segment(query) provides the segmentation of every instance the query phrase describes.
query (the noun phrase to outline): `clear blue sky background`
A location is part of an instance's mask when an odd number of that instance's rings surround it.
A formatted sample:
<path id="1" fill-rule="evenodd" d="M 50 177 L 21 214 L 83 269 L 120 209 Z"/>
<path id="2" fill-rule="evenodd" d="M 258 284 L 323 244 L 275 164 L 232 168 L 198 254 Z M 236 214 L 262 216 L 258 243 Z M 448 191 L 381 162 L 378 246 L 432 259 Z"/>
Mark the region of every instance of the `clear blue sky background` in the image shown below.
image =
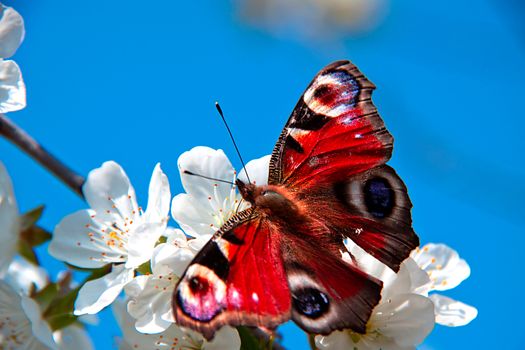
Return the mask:
<path id="1" fill-rule="evenodd" d="M 81 2 L 68 0 L 5 1 L 24 16 L 28 36 L 15 57 L 23 71 L 28 90 L 28 108 L 9 116 L 82 175 L 110 158 L 120 163 L 130 176 L 144 204 L 152 168 L 159 160 L 170 179 L 174 194 L 181 192 L 176 163 L 179 154 L 198 144 L 224 149 L 238 167 L 231 144 L 214 108 L 214 100 L 220 100 L 246 160 L 270 153 L 285 121 L 307 83 L 318 70 L 334 59 L 352 59 L 378 87 L 373 98 L 396 141 L 391 163 L 405 180 L 414 204 L 414 225 L 423 242 L 443 242 L 458 250 L 473 268 L 471 277 L 448 295 L 478 307 L 480 316 L 469 326 L 454 329 L 437 326 L 422 349 L 525 349 L 523 306 L 523 272 L 525 173 L 522 150 L 524 146 L 525 44 L 524 7 L 518 1 L 480 0 L 475 2 L 394 0 L 389 14 L 379 28 L 367 35 L 330 42 L 300 40 L 291 35 L 279 37 L 251 27 L 239 20 L 232 1 L 154 1 L 118 0 L 99 2 Z M 42 224 L 50 230 L 65 215 L 84 206 L 81 200 L 14 147 L 0 139 L 0 157 L 12 175 L 19 203 L 23 211 L 44 203 L 47 207 Z M 111 349 L 119 332 L 108 311 L 101 313 L 104 327 L 90 329 L 98 349 Z M 290 350 L 307 347 L 304 337 L 292 324 L 281 328 Z M 46 265 L 58 270 L 61 265 L 45 259 Z"/>

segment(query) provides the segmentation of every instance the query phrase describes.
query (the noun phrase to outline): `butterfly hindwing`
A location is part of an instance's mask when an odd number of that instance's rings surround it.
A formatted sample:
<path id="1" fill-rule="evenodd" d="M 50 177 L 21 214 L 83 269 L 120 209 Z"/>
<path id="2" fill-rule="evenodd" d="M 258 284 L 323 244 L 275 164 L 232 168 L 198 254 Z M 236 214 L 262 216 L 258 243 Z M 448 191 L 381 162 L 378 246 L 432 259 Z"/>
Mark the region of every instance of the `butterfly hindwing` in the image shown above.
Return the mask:
<path id="1" fill-rule="evenodd" d="M 173 302 L 175 318 L 179 325 L 189 327 L 199 331 L 208 339 L 212 338 L 216 330 L 226 324 L 234 326 L 239 325 L 264 327 L 270 329 L 289 319 L 291 302 L 283 263 L 279 248 L 280 235 L 273 232 L 267 221 L 262 219 L 250 208 L 227 222 L 196 256 L 185 272 L 174 293 Z"/>
<path id="2" fill-rule="evenodd" d="M 302 328 L 306 331 L 313 334 L 328 334 L 335 330 L 340 330 L 349 328 L 359 333 L 365 333 L 367 322 L 374 307 L 379 303 L 382 283 L 354 266 L 348 264 L 341 259 L 341 253 L 332 254 L 333 249 L 323 246 L 325 242 L 315 242 L 315 246 L 308 240 L 294 240 L 287 243 L 295 248 L 287 250 L 284 243 L 284 257 L 288 282 L 292 298 L 292 319 Z"/>
<path id="3" fill-rule="evenodd" d="M 407 193 L 406 187 L 394 170 L 386 164 L 354 176 L 348 181 L 337 184 L 334 190 L 337 199 L 334 203 L 334 208 L 338 208 L 341 213 L 337 228 L 332 229 L 351 239 L 366 251 L 384 263 L 395 271 L 399 270 L 400 263 L 408 256 L 413 249 L 419 245 L 419 240 L 412 227 L 411 211 L 412 205 Z"/>

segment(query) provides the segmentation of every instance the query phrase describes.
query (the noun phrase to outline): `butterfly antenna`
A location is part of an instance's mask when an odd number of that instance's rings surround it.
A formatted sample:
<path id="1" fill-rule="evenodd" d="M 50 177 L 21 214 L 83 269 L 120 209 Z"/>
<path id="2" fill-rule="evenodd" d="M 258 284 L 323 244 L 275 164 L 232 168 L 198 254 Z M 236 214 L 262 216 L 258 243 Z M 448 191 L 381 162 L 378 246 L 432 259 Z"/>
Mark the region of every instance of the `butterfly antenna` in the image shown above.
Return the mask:
<path id="1" fill-rule="evenodd" d="M 222 119 L 224 124 L 226 127 L 234 146 L 242 165 L 247 177 L 249 183 L 251 183 L 244 161 L 238 148 L 232 133 L 229 126 L 225 119 L 223 112 L 218 102 L 215 102 L 215 104 L 216 108 Z"/>
<path id="2" fill-rule="evenodd" d="M 187 170 L 184 170 L 183 173 L 188 175 L 195 176 L 210 180 L 218 182 L 227 183 L 225 184 L 235 185 L 235 183 L 234 182 L 225 180 L 219 179 L 214 178 L 199 174 L 197 174 Z"/>

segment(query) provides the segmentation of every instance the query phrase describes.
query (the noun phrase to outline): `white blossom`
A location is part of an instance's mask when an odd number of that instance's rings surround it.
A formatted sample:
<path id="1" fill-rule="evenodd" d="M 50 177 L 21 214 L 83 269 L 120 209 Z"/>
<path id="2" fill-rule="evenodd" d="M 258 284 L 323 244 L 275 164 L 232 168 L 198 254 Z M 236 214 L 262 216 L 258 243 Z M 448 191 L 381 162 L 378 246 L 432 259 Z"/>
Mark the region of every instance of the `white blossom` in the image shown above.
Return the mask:
<path id="1" fill-rule="evenodd" d="M 208 147 L 198 146 L 184 153 L 179 157 L 178 162 L 182 185 L 186 192 L 173 197 L 171 212 L 172 216 L 186 233 L 192 237 L 209 237 L 215 232 L 230 218 L 238 212 L 248 207 L 249 203 L 243 201 L 235 186 L 227 183 L 210 180 L 202 177 L 186 174 L 187 170 L 191 173 L 234 183 L 236 178 L 236 173 L 231 163 L 222 150 L 215 150 Z M 249 162 L 246 167 L 250 180 L 258 185 L 263 185 L 267 183 L 270 155 Z M 244 170 L 239 177 L 242 181 L 247 182 Z"/>
<path id="2" fill-rule="evenodd" d="M 470 268 L 466 261 L 460 258 L 458 252 L 443 244 L 438 244 L 430 243 L 413 251 L 411 256 L 421 269 L 426 272 L 431 282 L 420 293 L 426 295 L 434 291 L 445 291 L 456 287 L 463 281 L 470 276 Z M 441 325 L 453 327 L 458 326 L 463 326 L 471 322 L 477 315 L 477 309 L 471 306 L 439 294 L 431 294 L 429 298 L 433 301 L 435 306 L 436 322 Z"/>
<path id="3" fill-rule="evenodd" d="M 14 61 L 10 60 L 3 60 L 14 55 L 24 38 L 25 32 L 23 20 L 19 13 L 12 8 L 0 4 L 0 113 L 4 113 L 23 109 L 26 105 L 26 90 L 20 69 Z"/>
<path id="4" fill-rule="evenodd" d="M 167 242 L 159 245 L 155 248 L 151 262 L 151 274 L 138 276 L 124 288 L 129 299 L 128 308 L 130 315 L 136 319 L 135 326 L 140 333 L 159 333 L 164 331 L 175 322 L 172 311 L 171 301 L 174 289 L 182 274 L 195 255 L 202 247 L 206 241 L 202 239 L 192 239 L 188 241 L 181 230 L 170 228 L 167 237 Z"/>
<path id="5" fill-rule="evenodd" d="M 349 239 L 345 239 L 345 246 L 349 252 L 342 252 L 343 259 L 350 263 L 357 264 L 362 270 L 384 282 L 381 301 L 372 312 L 365 335 L 359 335 L 349 330 L 334 332 L 328 336 L 316 336 L 316 343 L 320 349 L 336 350 L 341 349 L 376 350 L 413 350 L 432 330 L 434 323 L 450 326 L 458 326 L 468 324 L 477 314 L 477 310 L 470 306 L 435 293 L 429 297 L 429 292 L 436 290 L 443 290 L 455 287 L 470 275 L 470 269 L 465 261 L 459 258 L 457 252 L 442 244 L 429 244 L 412 252 L 411 256 L 402 263 L 400 271 L 396 274 Z"/>
<path id="6" fill-rule="evenodd" d="M 245 18 L 257 25 L 263 26 L 273 32 L 288 34 L 295 31 L 309 39 L 315 39 L 320 37 L 362 32 L 370 30 L 376 26 L 384 17 L 387 12 L 389 0 L 289 0 L 285 1 L 275 0 L 243 0 L 241 11 Z"/>
<path id="7" fill-rule="evenodd" d="M 216 333 L 214 339 L 210 342 L 206 341 L 200 334 L 189 330 L 184 331 L 175 324 L 168 327 L 164 332 L 156 334 L 144 334 L 137 331 L 135 327 L 135 319 L 129 315 L 123 302 L 115 302 L 113 305 L 113 312 L 118 323 L 123 333 L 123 338 L 119 348 L 121 350 L 131 350 L 135 349 L 148 350 L 227 350 L 236 350 L 240 348 L 241 342 L 238 332 L 233 327 L 223 327 Z"/>
<path id="8" fill-rule="evenodd" d="M 341 350 L 345 349 L 366 350 L 414 350 L 428 335 L 432 331 L 435 322 L 434 311 L 434 306 L 431 300 L 417 292 L 429 283 L 428 277 L 411 259 L 407 259 L 401 266 L 399 272 L 396 274 L 369 255 L 348 239 L 345 243 L 349 250 L 357 261 L 363 263 L 365 260 L 367 268 L 360 266 L 368 273 L 383 280 L 384 285 L 380 302 L 374 309 L 367 325 L 366 334 L 362 335 L 350 330 L 337 331 L 327 336 L 318 335 L 314 338 L 319 349 Z M 342 257 L 351 264 L 350 257 L 346 254 Z"/>
<path id="9" fill-rule="evenodd" d="M 0 279 L 4 276 L 17 251 L 17 244 L 19 236 L 20 228 L 19 212 L 15 197 L 11 180 L 4 165 L 0 161 L 0 243 Z"/>
<path id="10" fill-rule="evenodd" d="M 24 295 L 20 295 L 6 282 L 0 279 L 0 343 L 3 349 L 23 349 L 32 350 L 55 349 L 57 348 L 48 324 L 42 319 L 40 307 L 31 299 Z"/>
<path id="11" fill-rule="evenodd" d="M 45 287 L 49 282 L 47 271 L 43 268 L 32 263 L 21 257 L 16 257 L 9 266 L 7 273 L 4 277 L 4 280 L 12 286 L 16 291 L 28 296 L 34 285 L 35 291 L 39 291 Z"/>
<path id="12" fill-rule="evenodd" d="M 87 332 L 82 325 L 74 324 L 69 326 L 62 329 L 58 330 L 53 333 L 53 337 L 56 343 L 59 350 L 93 350 L 94 346 Z"/>
<path id="13" fill-rule="evenodd" d="M 55 331 L 52 335 L 54 342 L 50 341 L 48 332 L 49 328 L 46 321 L 42 319 L 41 309 L 29 296 L 34 286 L 34 291 L 38 292 L 48 285 L 49 279 L 46 270 L 20 257 L 16 257 L 10 265 L 8 271 L 3 280 L 21 299 L 23 310 L 31 324 L 31 330 L 36 338 L 50 347 L 60 350 L 76 350 L 80 348 L 84 350 L 92 350 L 93 346 L 89 337 L 85 330 L 80 324 L 76 323 Z M 24 349 L 32 349 L 31 344 L 36 343 L 32 337 L 22 336 L 12 338 L 13 341 L 21 342 L 20 346 Z M 12 294 L 0 294 L 0 305 L 2 302 L 2 295 L 9 303 L 9 299 L 4 297 Z M 43 347 L 39 345 L 33 349 L 39 349 Z M 0 315 L 0 329 L 2 322 Z M 27 325 L 21 321 L 20 325 Z M 26 328 L 24 334 L 28 334 Z M 3 344 L 0 340 L 0 345 Z"/>
<path id="14" fill-rule="evenodd" d="M 86 283 L 81 289 L 75 304 L 75 315 L 95 314 L 108 305 L 120 294 L 124 286 L 133 279 L 135 269 L 150 260 L 156 243 L 166 229 L 169 211 L 170 193 L 168 180 L 157 163 L 150 182 L 148 204 L 145 212 L 138 206 L 134 190 L 126 174 L 117 163 L 111 161 L 90 172 L 82 190 L 90 209 L 81 210 L 67 216 L 56 226 L 49 248 L 49 253 L 56 258 L 82 268 L 98 268 L 112 263 L 112 269 L 110 273 L 100 278 Z"/>

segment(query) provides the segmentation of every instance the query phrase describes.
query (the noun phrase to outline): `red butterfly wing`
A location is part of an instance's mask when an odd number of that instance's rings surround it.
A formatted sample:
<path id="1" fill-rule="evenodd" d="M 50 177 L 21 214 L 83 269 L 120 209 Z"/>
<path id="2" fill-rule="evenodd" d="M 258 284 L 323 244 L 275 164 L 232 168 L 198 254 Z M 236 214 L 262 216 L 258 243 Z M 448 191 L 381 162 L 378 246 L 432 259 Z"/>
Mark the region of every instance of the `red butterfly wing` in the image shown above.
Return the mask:
<path id="1" fill-rule="evenodd" d="M 411 227 L 410 204 L 405 185 L 392 169 L 383 165 L 391 156 L 393 141 L 371 100 L 371 94 L 375 86 L 349 61 L 340 61 L 327 66 L 312 81 L 299 101 L 285 127 L 273 152 L 270 164 L 269 183 L 284 186 L 298 193 L 298 197 L 308 205 L 308 212 L 325 223 L 338 238 L 348 237 L 397 272 L 400 264 L 420 242 Z"/>
<path id="2" fill-rule="evenodd" d="M 279 248 L 281 235 L 273 231 L 268 221 L 261 219 L 251 208 L 240 213 L 224 225 L 197 255 L 185 272 L 174 293 L 173 304 L 176 320 L 179 325 L 189 327 L 200 332 L 208 339 L 212 338 L 216 330 L 226 324 L 231 325 L 262 326 L 266 328 L 273 328 L 290 318 L 291 299 L 282 258 Z"/>
<path id="3" fill-rule="evenodd" d="M 371 100 L 371 93 L 375 87 L 354 65 L 347 61 L 338 61 L 324 68 L 312 81 L 299 101 L 287 123 L 273 152 L 270 165 L 269 184 L 283 184 L 290 187 L 305 187 L 317 186 L 323 182 L 331 182 L 335 179 L 359 173 L 386 162 L 391 157 L 393 138 L 386 129 Z"/>
<path id="4" fill-rule="evenodd" d="M 288 282 L 292 297 L 292 319 L 302 328 L 306 331 L 313 334 L 329 334 L 335 330 L 350 329 L 359 333 L 366 333 L 366 325 L 374 307 L 379 303 L 382 286 L 381 282 L 363 272 L 358 268 L 343 261 L 341 253 L 337 248 L 337 243 L 326 240 L 327 234 L 320 230 L 312 235 L 312 227 L 324 227 L 323 223 L 316 223 L 310 219 L 304 227 L 295 227 L 289 232 L 283 231 L 283 241 L 281 247 L 285 264 Z"/>

